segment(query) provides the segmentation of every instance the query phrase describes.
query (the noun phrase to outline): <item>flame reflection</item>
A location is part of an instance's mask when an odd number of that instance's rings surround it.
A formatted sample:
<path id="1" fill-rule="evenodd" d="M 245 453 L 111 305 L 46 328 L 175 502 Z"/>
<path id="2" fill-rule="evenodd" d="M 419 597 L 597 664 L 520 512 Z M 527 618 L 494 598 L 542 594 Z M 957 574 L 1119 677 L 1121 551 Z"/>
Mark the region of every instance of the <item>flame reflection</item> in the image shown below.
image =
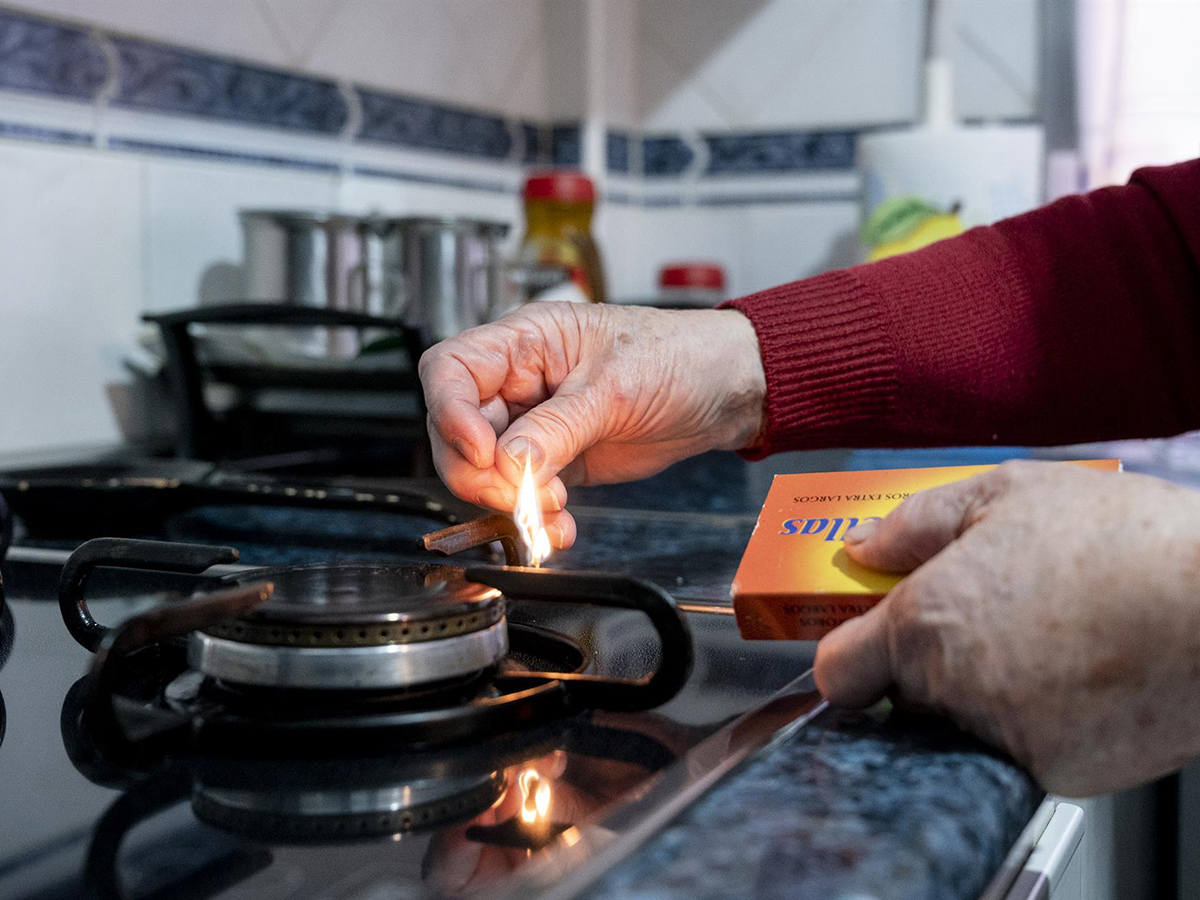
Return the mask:
<path id="1" fill-rule="evenodd" d="M 522 794 L 521 799 L 520 817 L 524 823 L 529 824 L 546 820 L 549 811 L 552 789 L 549 781 L 542 777 L 533 767 L 522 770 L 518 778 L 518 784 Z"/>

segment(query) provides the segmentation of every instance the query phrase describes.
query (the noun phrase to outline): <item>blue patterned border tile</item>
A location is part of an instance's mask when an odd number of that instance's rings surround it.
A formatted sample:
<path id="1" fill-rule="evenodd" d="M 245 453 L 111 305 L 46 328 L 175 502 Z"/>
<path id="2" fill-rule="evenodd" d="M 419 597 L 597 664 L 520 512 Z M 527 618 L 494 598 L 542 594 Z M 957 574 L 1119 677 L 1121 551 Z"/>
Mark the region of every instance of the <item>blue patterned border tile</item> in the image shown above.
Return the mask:
<path id="1" fill-rule="evenodd" d="M 544 139 L 545 129 L 537 123 L 525 121 L 520 123 L 520 127 L 522 142 L 521 162 L 527 165 L 533 165 L 546 161 L 548 157 L 548 139 Z"/>
<path id="2" fill-rule="evenodd" d="M 498 160 L 508 159 L 513 150 L 513 136 L 505 120 L 501 117 L 441 105 L 418 99 L 356 87 L 362 106 L 363 122 L 358 139 L 396 145 L 417 149 L 450 152 Z"/>
<path id="3" fill-rule="evenodd" d="M 90 40 L 87 31 L 35 18 L 0 10 L 0 87 L 91 100 L 108 77 L 108 63 L 100 49 Z"/>
<path id="4" fill-rule="evenodd" d="M 554 166 L 571 167 L 578 167 L 582 162 L 582 127 L 577 123 L 559 123 L 550 127 L 551 147 L 550 160 Z"/>
<path id="5" fill-rule="evenodd" d="M 11 122 L 0 121 L 0 137 L 38 141 L 50 143 L 79 146 L 94 146 L 94 134 L 66 129 L 44 127 Z"/>
<path id="6" fill-rule="evenodd" d="M 608 171 L 620 174 L 629 174 L 631 170 L 631 138 L 626 132 L 610 131 L 606 135 L 606 162 Z"/>
<path id="7" fill-rule="evenodd" d="M 341 132 L 348 118 L 347 105 L 336 83 L 238 62 L 228 59 L 126 37 L 111 37 L 120 58 L 120 84 L 112 103 L 130 108 L 160 112 L 200 116 L 332 136 Z"/>
<path id="8" fill-rule="evenodd" d="M 642 164 L 643 174 L 650 177 L 678 177 L 692 164 L 695 157 L 693 149 L 681 138 L 675 135 L 664 135 L 642 138 Z"/>
<path id="9" fill-rule="evenodd" d="M 828 132 L 799 132 L 708 134 L 703 136 L 709 152 L 709 160 L 705 175 L 753 174 L 849 169 L 854 165 L 855 133 L 850 131 L 832 131 Z"/>

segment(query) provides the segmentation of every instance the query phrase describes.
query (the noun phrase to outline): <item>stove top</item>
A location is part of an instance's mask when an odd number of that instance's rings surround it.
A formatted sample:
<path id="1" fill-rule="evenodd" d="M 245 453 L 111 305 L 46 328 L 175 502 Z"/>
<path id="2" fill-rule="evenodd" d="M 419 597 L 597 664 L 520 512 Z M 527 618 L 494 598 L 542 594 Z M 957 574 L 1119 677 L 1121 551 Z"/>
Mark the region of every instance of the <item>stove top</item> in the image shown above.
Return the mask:
<path id="1" fill-rule="evenodd" d="M 807 645 L 740 641 L 728 609 L 710 602 L 683 602 L 629 565 L 620 573 L 507 567 L 486 545 L 438 559 L 407 538 L 465 517 L 432 511 L 415 487 L 401 509 L 386 513 L 364 498 L 304 496 L 299 507 L 278 500 L 272 479 L 237 478 L 273 488 L 263 505 L 188 488 L 199 507 L 178 499 L 120 518 L 134 535 L 94 540 L 116 490 L 179 490 L 175 487 L 97 489 L 79 471 L 20 474 L 18 538 L 5 566 L 5 638 L 12 648 L 0 672 L 0 711 L 7 705 L 7 734 L 0 714 L 0 897 L 299 897 L 570 896 L 615 863 L 783 726 L 812 713 L 819 702 L 805 673 L 812 660 Z M 80 512 L 72 518 L 23 517 L 43 487 Z M 218 534 L 251 536 L 250 553 L 196 541 Z M 721 525 L 702 519 L 673 526 L 716 542 Z M 611 538 L 600 529 L 588 538 L 610 548 L 627 523 L 613 512 Z"/>

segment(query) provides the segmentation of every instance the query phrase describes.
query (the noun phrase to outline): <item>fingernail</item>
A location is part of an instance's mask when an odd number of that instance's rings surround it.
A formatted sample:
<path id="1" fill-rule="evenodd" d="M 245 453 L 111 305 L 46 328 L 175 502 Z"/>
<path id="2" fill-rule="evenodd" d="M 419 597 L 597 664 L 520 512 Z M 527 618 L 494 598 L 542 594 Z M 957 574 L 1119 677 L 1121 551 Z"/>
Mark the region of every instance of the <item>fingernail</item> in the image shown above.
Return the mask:
<path id="1" fill-rule="evenodd" d="M 564 542 L 565 534 L 561 526 L 556 524 L 551 524 L 546 527 L 547 535 L 550 539 L 552 546 L 561 550 Z"/>
<path id="2" fill-rule="evenodd" d="M 509 441 L 504 447 L 504 451 L 522 470 L 528 457 L 532 472 L 537 472 L 541 467 L 544 461 L 544 453 L 538 444 L 523 436 L 518 436 Z"/>
<path id="3" fill-rule="evenodd" d="M 845 532 L 844 537 L 845 542 L 853 544 L 858 544 L 863 542 L 870 538 L 877 528 L 878 520 L 868 520 L 859 523 Z"/>
<path id="4" fill-rule="evenodd" d="M 553 511 L 561 511 L 563 507 L 556 493 L 551 489 L 547 489 L 548 491 L 550 505 Z"/>
<path id="5" fill-rule="evenodd" d="M 476 501 L 478 505 L 498 510 L 510 510 L 513 506 L 512 498 L 509 498 L 503 490 L 496 487 L 490 486 L 481 489 L 478 494 Z"/>

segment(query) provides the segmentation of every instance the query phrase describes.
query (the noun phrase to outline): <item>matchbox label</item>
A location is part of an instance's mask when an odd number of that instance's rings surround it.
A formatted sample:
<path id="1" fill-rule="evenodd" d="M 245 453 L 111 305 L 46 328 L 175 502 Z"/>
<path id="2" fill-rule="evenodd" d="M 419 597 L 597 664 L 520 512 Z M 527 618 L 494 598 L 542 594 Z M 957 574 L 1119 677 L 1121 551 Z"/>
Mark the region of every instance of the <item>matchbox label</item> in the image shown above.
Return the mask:
<path id="1" fill-rule="evenodd" d="M 854 525 L 883 518 L 908 497 L 919 491 L 982 474 L 993 466 L 964 466 L 917 469 L 780 475 L 775 478 L 734 579 L 732 590 L 733 603 L 741 635 L 749 639 L 817 639 L 843 622 L 872 608 L 902 577 L 879 572 L 857 565 L 844 551 L 844 536 Z M 1119 472 L 1117 459 L 1071 463 Z"/>
<path id="2" fill-rule="evenodd" d="M 822 518 L 798 519 L 793 518 L 785 520 L 782 524 L 781 535 L 822 536 L 825 541 L 830 542 L 841 539 L 841 535 L 859 523 L 860 519 L 852 517 L 847 519 L 837 518 L 832 519 Z M 862 521 L 873 520 L 878 520 L 879 517 L 868 517 Z"/>

